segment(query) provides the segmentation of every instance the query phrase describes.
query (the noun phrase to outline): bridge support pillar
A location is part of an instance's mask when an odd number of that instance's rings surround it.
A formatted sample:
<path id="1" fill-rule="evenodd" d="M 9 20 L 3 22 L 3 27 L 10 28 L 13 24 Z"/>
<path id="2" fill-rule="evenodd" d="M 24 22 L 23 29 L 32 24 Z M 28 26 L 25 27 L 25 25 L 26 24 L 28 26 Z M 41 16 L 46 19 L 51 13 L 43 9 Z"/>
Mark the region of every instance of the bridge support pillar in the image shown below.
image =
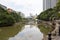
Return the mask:
<path id="1" fill-rule="evenodd" d="M 51 35 L 51 31 L 48 35 L 48 40 L 52 40 Z"/>
<path id="2" fill-rule="evenodd" d="M 60 25 L 59 27 L 59 37 L 60 35 Z"/>

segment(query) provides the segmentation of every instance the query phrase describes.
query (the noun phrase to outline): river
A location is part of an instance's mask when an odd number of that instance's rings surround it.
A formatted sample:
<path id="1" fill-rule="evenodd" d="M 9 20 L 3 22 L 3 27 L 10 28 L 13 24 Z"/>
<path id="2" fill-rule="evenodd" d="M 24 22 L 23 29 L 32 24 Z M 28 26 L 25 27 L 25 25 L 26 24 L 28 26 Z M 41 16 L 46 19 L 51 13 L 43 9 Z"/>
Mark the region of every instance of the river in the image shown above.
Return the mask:
<path id="1" fill-rule="evenodd" d="M 40 29 L 35 25 L 31 25 L 27 24 L 29 25 L 25 25 L 21 30 L 20 27 L 4 27 L 0 28 L 0 40 L 42 40 L 43 38 L 43 33 L 41 33 Z"/>

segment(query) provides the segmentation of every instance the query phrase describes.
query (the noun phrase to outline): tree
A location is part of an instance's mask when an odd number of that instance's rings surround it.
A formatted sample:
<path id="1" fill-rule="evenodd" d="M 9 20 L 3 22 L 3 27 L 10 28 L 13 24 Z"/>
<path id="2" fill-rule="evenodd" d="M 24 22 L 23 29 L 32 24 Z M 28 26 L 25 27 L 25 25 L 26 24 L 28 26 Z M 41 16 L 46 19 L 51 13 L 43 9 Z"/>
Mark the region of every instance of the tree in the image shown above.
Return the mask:
<path id="1" fill-rule="evenodd" d="M 15 12 L 17 11 L 13 11 L 9 13 L 8 14 L 7 10 L 4 10 L 1 6 L 0 8 L 0 28 L 2 26 L 6 26 L 13 25 L 13 24 L 21 21 L 22 19 L 21 15 L 17 13 Z"/>
<path id="2" fill-rule="evenodd" d="M 60 19 L 60 0 L 58 0 L 58 1 L 55 7 L 53 8 L 48 9 L 44 11 L 37 16 L 37 19 L 42 20 L 49 21 L 53 20 Z"/>
<path id="3" fill-rule="evenodd" d="M 48 9 L 44 11 L 38 15 L 37 19 L 42 20 L 49 21 L 50 19 L 50 17 L 53 13 L 52 9 L 53 10 L 51 7 L 50 9 Z"/>
<path id="4" fill-rule="evenodd" d="M 20 14 L 13 12 L 11 12 L 10 15 L 14 18 L 15 22 L 18 22 L 22 20 L 22 18 Z"/>
<path id="5" fill-rule="evenodd" d="M 60 0 L 58 0 L 58 1 L 55 8 L 56 11 L 60 11 Z"/>

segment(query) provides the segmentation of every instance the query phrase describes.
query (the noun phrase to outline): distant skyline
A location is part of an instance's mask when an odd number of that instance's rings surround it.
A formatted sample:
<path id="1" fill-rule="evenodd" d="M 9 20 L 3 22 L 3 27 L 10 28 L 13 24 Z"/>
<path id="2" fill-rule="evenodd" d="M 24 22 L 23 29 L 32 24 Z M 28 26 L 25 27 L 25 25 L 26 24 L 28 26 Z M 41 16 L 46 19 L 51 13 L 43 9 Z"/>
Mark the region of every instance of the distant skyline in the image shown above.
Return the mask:
<path id="1" fill-rule="evenodd" d="M 7 7 L 17 11 L 19 11 L 25 14 L 26 17 L 30 15 L 30 13 L 33 15 L 37 14 L 41 14 L 39 13 L 43 11 L 43 0 L 0 0 L 0 4 L 7 6 Z"/>

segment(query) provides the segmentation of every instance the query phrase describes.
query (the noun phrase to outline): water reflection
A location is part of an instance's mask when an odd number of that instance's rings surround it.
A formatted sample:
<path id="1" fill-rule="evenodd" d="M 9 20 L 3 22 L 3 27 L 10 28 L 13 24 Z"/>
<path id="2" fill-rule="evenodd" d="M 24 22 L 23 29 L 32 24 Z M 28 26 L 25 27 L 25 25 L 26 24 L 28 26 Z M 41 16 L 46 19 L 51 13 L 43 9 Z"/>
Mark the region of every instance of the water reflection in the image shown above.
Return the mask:
<path id="1" fill-rule="evenodd" d="M 0 27 L 0 40 L 42 40 L 43 36 L 43 34 L 39 31 L 41 30 L 36 27 L 38 26 L 30 25 L 26 25 L 24 26 L 25 25 L 21 26 L 20 24 L 18 25 L 17 25 L 9 27 Z M 23 30 L 22 28 L 23 27 Z M 22 30 L 21 31 L 21 29 L 22 29 Z"/>
<path id="2" fill-rule="evenodd" d="M 0 40 L 8 40 L 10 38 L 8 37 L 12 37 L 15 36 L 19 31 L 20 33 L 21 29 L 23 26 L 22 27 L 19 23 L 18 25 L 6 27 L 0 27 Z"/>
<path id="3" fill-rule="evenodd" d="M 37 27 L 33 25 L 32 26 L 30 25 L 25 25 L 25 28 L 23 30 L 13 37 L 10 37 L 9 40 L 42 40 L 43 36 L 43 35 Z"/>

